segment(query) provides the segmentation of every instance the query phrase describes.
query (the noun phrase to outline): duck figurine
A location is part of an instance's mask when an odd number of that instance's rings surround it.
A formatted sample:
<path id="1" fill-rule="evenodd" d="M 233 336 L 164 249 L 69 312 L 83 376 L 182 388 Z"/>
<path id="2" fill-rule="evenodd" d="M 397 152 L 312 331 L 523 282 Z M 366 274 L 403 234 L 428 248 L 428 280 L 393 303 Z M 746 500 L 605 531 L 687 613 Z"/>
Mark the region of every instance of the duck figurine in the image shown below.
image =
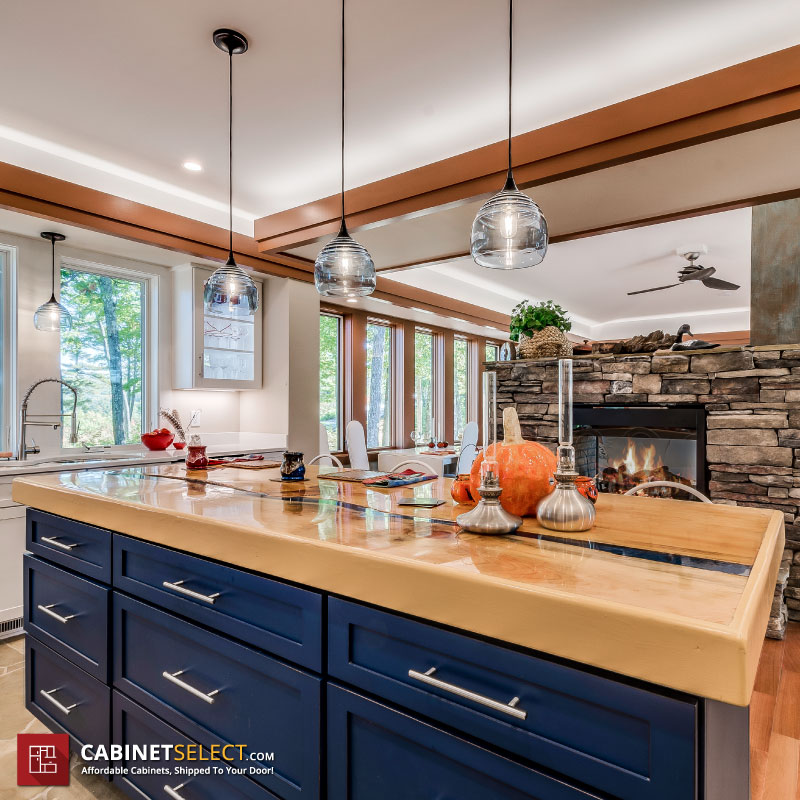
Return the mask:
<path id="1" fill-rule="evenodd" d="M 691 339 L 683 341 L 684 335 L 693 336 L 689 324 L 684 324 L 678 329 L 675 342 L 670 349 L 674 351 L 684 351 L 691 350 L 712 349 L 718 347 L 720 344 L 697 339 Z"/>

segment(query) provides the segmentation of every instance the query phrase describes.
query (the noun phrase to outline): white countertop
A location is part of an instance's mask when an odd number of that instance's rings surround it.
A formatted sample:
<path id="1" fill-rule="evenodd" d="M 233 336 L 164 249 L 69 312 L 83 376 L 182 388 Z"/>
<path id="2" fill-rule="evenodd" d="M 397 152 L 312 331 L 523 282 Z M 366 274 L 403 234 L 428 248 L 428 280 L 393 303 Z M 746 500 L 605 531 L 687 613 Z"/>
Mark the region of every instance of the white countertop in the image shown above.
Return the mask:
<path id="1" fill-rule="evenodd" d="M 38 454 L 24 461 L 0 461 L 0 483 L 9 483 L 16 476 L 53 472 L 168 463 L 185 460 L 186 450 L 176 450 L 171 447 L 163 451 L 149 451 L 142 445 L 134 445 L 129 448 L 120 448 L 108 451 L 88 452 L 76 448 L 74 453 L 67 451 Z M 200 434 L 209 456 L 220 456 L 281 451 L 286 450 L 286 434 L 275 434 L 236 432 L 232 433 L 214 433 Z"/>

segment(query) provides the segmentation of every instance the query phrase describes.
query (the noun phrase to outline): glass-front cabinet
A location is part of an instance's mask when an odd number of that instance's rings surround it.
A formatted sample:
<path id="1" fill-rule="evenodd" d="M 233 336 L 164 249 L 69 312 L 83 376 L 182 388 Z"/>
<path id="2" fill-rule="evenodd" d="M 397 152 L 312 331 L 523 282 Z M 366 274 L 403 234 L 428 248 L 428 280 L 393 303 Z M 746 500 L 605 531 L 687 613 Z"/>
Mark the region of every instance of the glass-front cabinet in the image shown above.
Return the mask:
<path id="1" fill-rule="evenodd" d="M 262 298 L 255 315 L 242 317 L 224 303 L 208 311 L 203 302 L 204 285 L 213 272 L 210 268 L 195 264 L 187 264 L 174 268 L 174 310 L 173 325 L 175 348 L 173 352 L 175 389 L 259 389 L 262 385 L 262 327 L 263 283 L 254 276 Z"/>

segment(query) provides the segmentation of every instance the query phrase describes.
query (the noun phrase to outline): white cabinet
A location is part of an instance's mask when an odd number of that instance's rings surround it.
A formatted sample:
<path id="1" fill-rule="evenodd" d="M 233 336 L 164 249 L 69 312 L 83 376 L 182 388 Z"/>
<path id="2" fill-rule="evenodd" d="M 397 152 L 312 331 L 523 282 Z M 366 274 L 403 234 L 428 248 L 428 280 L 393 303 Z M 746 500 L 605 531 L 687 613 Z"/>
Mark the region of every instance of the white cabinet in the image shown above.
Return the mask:
<path id="1" fill-rule="evenodd" d="M 0 639 L 21 633 L 22 625 L 23 574 L 22 557 L 25 550 L 25 506 L 0 502 Z M 10 490 L 10 482 L 5 486 Z"/>
<path id="2" fill-rule="evenodd" d="M 173 337 L 174 389 L 260 389 L 262 385 L 262 328 L 263 282 L 254 276 L 260 295 L 259 308 L 254 316 L 238 317 L 223 307 L 215 314 L 206 313 L 203 301 L 204 285 L 214 270 L 195 264 L 186 264 L 175 268 L 173 275 L 174 308 L 173 325 Z"/>

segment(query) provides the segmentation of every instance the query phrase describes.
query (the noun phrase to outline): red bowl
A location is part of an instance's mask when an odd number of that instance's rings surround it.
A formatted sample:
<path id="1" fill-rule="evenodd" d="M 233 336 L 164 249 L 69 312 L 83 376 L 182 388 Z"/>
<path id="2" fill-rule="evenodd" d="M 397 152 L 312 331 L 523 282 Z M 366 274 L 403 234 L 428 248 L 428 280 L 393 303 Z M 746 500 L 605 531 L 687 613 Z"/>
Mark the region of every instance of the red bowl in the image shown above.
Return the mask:
<path id="1" fill-rule="evenodd" d="M 174 438 L 174 434 L 146 433 L 141 435 L 141 441 L 150 451 L 162 451 L 167 449 L 173 442 Z"/>
<path id="2" fill-rule="evenodd" d="M 184 449 L 186 445 L 186 441 L 173 441 L 173 446 L 176 450 L 180 450 Z"/>

